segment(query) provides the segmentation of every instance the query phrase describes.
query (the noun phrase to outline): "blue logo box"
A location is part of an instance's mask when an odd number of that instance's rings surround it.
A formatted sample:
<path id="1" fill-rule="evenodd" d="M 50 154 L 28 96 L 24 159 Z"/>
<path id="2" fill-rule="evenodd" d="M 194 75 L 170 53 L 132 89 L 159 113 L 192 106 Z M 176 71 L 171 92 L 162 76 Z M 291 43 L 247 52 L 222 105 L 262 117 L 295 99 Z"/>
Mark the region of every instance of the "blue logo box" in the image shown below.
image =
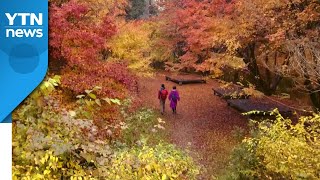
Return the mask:
<path id="1" fill-rule="evenodd" d="M 48 1 L 24 0 L 1 0 L 0 3 L 0 81 L 0 122 L 11 123 L 11 113 L 42 81 L 46 73 L 48 65 Z"/>

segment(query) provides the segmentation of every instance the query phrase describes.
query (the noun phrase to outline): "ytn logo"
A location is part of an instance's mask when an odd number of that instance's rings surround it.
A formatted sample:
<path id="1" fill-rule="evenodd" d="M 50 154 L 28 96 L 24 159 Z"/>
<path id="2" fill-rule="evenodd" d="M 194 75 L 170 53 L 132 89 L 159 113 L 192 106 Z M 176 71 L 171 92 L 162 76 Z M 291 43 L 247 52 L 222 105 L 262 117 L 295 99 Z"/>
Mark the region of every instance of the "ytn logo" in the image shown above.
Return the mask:
<path id="1" fill-rule="evenodd" d="M 34 13 L 16 13 L 12 14 L 8 13 L 5 13 L 9 23 L 6 27 L 6 37 L 9 38 L 9 37 L 13 38 L 17 37 L 18 38 L 31 37 L 31 38 L 35 37 L 39 38 L 43 37 L 42 27 L 43 23 L 43 15 L 44 14 L 40 13 L 37 15 Z"/>

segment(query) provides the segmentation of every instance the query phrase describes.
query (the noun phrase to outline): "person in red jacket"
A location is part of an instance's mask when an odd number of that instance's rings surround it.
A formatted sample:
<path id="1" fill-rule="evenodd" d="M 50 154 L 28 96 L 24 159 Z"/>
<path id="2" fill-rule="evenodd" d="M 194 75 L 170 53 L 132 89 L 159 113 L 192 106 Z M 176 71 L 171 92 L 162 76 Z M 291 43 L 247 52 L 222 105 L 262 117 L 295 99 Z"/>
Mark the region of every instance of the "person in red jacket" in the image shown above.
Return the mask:
<path id="1" fill-rule="evenodd" d="M 162 84 L 160 89 L 158 93 L 158 98 L 160 102 L 160 110 L 162 115 L 165 111 L 165 102 L 167 98 L 168 94 L 168 92 L 165 88 L 165 86 L 166 85 Z"/>

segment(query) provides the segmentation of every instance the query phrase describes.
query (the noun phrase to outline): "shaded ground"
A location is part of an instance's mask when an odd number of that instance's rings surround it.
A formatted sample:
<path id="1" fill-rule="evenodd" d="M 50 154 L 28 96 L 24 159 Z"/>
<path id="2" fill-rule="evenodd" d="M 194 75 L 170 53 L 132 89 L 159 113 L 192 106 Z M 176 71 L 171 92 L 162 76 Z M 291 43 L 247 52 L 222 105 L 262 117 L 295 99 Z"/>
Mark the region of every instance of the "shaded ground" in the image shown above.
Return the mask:
<path id="1" fill-rule="evenodd" d="M 247 120 L 240 113 L 228 106 L 225 100 L 213 95 L 212 88 L 220 85 L 214 81 L 209 81 L 205 84 L 190 84 L 181 86 L 177 85 L 177 88 L 181 96 L 181 100 L 178 104 L 177 113 L 179 114 L 173 115 L 170 110 L 168 101 L 166 104 L 166 112 L 163 116 L 163 118 L 167 123 L 167 130 L 169 131 L 171 142 L 184 149 L 188 148 L 195 159 L 208 170 L 202 174 L 201 179 L 208 179 L 221 173 L 225 168 L 233 148 L 237 143 L 235 140 L 233 131 L 236 127 L 247 128 Z M 145 106 L 157 109 L 158 110 L 160 105 L 157 98 L 157 94 L 161 84 L 165 84 L 168 90 L 171 90 L 173 85 L 177 84 L 165 80 L 165 74 L 159 72 L 154 78 L 141 78 L 139 82 L 140 96 Z"/>

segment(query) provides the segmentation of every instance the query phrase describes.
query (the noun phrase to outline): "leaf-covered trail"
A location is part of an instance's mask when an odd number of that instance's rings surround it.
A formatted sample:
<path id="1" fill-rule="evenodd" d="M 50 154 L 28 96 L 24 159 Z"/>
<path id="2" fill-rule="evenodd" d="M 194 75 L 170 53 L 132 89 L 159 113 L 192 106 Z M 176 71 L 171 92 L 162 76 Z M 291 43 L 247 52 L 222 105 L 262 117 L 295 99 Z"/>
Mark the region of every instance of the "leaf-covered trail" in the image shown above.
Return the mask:
<path id="1" fill-rule="evenodd" d="M 202 174 L 201 179 L 207 179 L 220 173 L 226 166 L 232 149 L 237 143 L 232 132 L 236 127 L 240 127 L 246 129 L 247 120 L 241 116 L 239 112 L 227 106 L 226 102 L 222 99 L 213 95 L 212 87 L 217 87 L 220 83 L 213 81 L 209 81 L 205 84 L 176 85 L 181 97 L 181 101 L 178 104 L 176 116 L 170 111 L 168 100 L 166 103 L 166 113 L 162 117 L 167 123 L 167 131 L 169 132 L 170 140 L 175 144 L 184 149 L 188 148 L 196 160 L 202 165 L 208 170 Z M 162 83 L 165 84 L 167 89 L 170 91 L 175 83 L 169 81 L 165 81 L 165 73 L 157 73 L 153 78 L 141 78 L 139 82 L 139 95 L 143 101 L 143 105 L 159 110 L 160 105 L 157 97 L 157 93 Z"/>

